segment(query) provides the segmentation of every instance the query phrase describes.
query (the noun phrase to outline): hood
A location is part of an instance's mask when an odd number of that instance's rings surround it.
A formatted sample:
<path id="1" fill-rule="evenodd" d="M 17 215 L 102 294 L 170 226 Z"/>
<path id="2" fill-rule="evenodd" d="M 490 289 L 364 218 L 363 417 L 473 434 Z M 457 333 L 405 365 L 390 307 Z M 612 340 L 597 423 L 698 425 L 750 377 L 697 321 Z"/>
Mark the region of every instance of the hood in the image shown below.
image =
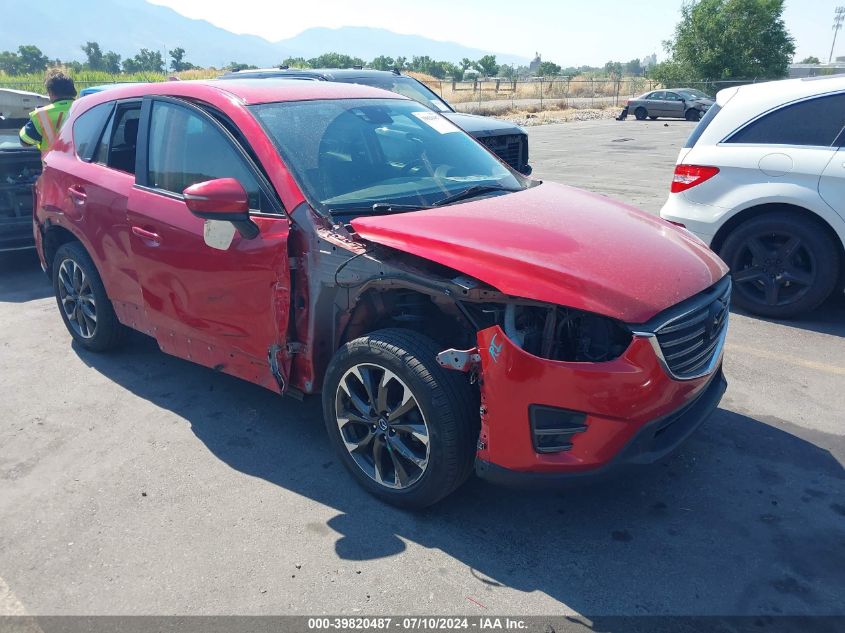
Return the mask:
<path id="1" fill-rule="evenodd" d="M 407 252 L 449 267 L 480 280 L 509 295 L 566 306 L 609 316 L 630 323 L 641 323 L 677 303 L 711 286 L 728 272 L 726 266 L 706 245 L 687 231 L 604 196 L 553 183 L 545 183 L 523 191 L 444 207 L 388 216 L 361 217 L 353 220 L 352 226 L 363 239 Z"/>
<path id="2" fill-rule="evenodd" d="M 458 112 L 442 112 L 441 114 L 465 131 L 473 136 L 479 136 L 484 137 L 517 134 L 526 134 L 523 129 L 511 123 L 492 118 Z"/>

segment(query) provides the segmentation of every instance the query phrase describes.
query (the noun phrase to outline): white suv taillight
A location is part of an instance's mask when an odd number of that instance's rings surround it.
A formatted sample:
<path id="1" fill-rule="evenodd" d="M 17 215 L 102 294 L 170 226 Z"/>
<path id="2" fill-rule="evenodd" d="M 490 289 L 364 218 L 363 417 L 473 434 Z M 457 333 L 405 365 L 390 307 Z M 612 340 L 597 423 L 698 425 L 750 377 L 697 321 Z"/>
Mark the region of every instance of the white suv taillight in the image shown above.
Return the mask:
<path id="1" fill-rule="evenodd" d="M 686 165 L 682 164 L 676 166 L 671 186 L 671 193 L 678 193 L 687 190 L 704 182 L 719 173 L 718 167 L 706 166 Z"/>

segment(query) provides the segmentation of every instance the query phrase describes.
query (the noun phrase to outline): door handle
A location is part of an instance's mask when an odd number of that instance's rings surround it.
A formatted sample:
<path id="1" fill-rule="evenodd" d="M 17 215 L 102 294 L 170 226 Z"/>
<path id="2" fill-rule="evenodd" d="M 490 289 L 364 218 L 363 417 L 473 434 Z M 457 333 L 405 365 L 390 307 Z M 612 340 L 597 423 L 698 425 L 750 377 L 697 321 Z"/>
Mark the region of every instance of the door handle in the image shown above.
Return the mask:
<path id="1" fill-rule="evenodd" d="M 151 231 L 138 226 L 133 225 L 131 228 L 132 233 L 137 236 L 146 241 L 151 242 L 153 246 L 158 246 L 161 242 L 161 236 L 153 231 Z"/>
<path id="2" fill-rule="evenodd" d="M 87 196 L 84 189 L 80 186 L 76 185 L 73 185 L 68 188 L 68 194 L 72 201 L 75 205 L 80 206 L 84 205 L 87 199 Z"/>

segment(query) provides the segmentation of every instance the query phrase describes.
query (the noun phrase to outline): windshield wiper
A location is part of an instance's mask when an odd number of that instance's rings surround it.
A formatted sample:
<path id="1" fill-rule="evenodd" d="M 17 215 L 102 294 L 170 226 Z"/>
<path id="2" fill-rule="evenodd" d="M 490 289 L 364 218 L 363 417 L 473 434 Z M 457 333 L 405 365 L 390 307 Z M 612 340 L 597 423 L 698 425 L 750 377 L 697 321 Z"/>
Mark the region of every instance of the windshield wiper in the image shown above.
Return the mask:
<path id="1" fill-rule="evenodd" d="M 445 197 L 432 204 L 432 206 L 442 206 L 481 195 L 487 193 L 500 191 L 507 192 L 519 191 L 498 185 L 475 185 L 463 190 Z"/>

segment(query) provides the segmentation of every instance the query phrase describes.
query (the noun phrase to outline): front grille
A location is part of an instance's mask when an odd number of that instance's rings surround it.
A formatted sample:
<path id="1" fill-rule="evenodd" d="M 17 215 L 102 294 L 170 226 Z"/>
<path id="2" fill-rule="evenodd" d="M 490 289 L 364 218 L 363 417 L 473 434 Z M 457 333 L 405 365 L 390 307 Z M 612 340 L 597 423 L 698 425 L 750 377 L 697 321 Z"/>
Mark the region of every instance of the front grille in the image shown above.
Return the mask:
<path id="1" fill-rule="evenodd" d="M 482 143 L 501 158 L 503 161 L 516 170 L 521 170 L 527 162 L 527 158 L 525 155 L 525 148 L 527 145 L 527 136 L 519 134 L 511 134 L 513 135 L 492 136 L 478 138 Z"/>
<path id="2" fill-rule="evenodd" d="M 655 334 L 666 365 L 675 378 L 690 379 L 706 372 L 721 349 L 727 330 L 731 286 L 728 278 L 693 298 L 692 303 L 682 314 L 671 319 L 657 329 Z"/>

